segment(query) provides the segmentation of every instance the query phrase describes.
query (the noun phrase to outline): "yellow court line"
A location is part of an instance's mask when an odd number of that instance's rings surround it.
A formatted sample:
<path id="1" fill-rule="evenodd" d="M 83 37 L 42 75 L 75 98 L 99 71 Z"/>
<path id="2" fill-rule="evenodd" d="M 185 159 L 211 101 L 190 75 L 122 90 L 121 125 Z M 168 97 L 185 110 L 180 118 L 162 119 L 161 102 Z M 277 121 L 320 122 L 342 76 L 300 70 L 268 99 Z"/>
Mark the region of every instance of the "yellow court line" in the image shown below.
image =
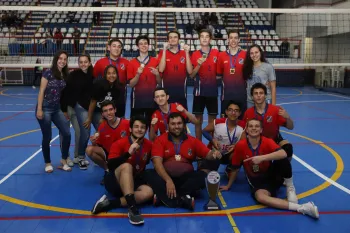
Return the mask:
<path id="1" fill-rule="evenodd" d="M 240 233 L 240 231 L 237 226 L 233 218 L 229 212 L 227 212 L 227 216 L 233 229 L 234 233 Z"/>
<path id="2" fill-rule="evenodd" d="M 90 211 L 74 209 L 64 208 L 46 205 L 39 204 L 25 201 L 8 196 L 0 194 L 0 199 L 11 203 L 34 208 L 51 211 L 57 212 L 74 214 L 83 215 L 91 215 Z M 338 153 L 331 148 L 326 145 L 320 143 L 320 141 L 314 140 L 305 136 L 290 132 L 282 131 L 288 134 L 298 137 L 303 138 L 323 147 L 325 149 L 332 154 L 336 161 L 336 169 L 330 179 L 336 181 L 340 178 L 342 174 L 344 169 L 344 165 L 343 161 Z M 243 212 L 265 208 L 265 206 L 261 205 L 253 205 L 217 211 L 209 211 L 190 213 L 174 213 L 173 216 L 176 217 L 176 215 L 188 215 L 186 216 L 197 215 L 199 214 L 208 216 L 213 215 Z M 327 188 L 332 184 L 326 181 L 320 185 L 309 190 L 299 194 L 298 197 L 299 199 L 310 196 L 323 190 Z M 125 216 L 121 213 L 108 213 L 103 215 L 117 216 L 118 215 Z M 154 216 L 160 216 L 163 214 L 145 214 L 143 215 L 151 217 Z"/>
<path id="3" fill-rule="evenodd" d="M 226 208 L 227 206 L 227 204 L 224 199 L 221 192 L 219 190 L 218 195 L 218 197 L 223 207 Z"/>

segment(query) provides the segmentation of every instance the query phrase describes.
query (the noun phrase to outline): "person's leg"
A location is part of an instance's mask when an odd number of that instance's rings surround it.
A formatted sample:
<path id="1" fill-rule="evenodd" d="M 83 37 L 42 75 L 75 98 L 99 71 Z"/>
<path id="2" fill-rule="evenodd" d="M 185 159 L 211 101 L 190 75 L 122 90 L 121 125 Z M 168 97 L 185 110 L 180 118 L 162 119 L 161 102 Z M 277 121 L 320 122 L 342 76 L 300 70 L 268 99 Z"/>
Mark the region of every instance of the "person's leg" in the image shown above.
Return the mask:
<path id="1" fill-rule="evenodd" d="M 101 121 L 102 117 L 101 113 L 97 112 L 94 112 L 93 114 L 92 123 L 93 127 L 94 125 L 95 131 L 97 131 Z M 90 129 L 91 131 L 91 126 Z M 89 135 L 91 132 L 90 130 L 90 132 Z"/>
<path id="2" fill-rule="evenodd" d="M 86 147 L 86 153 L 91 160 L 103 169 L 105 170 L 103 171 L 108 171 L 108 167 L 107 164 L 106 159 L 108 155 L 106 155 L 104 149 L 98 146 L 94 146 L 90 145 Z"/>
<path id="3" fill-rule="evenodd" d="M 196 125 L 195 126 L 195 130 L 196 138 L 200 140 L 202 140 L 202 130 L 203 118 L 203 114 L 205 106 L 205 97 L 199 96 L 194 96 L 193 99 L 193 107 L 192 112 L 200 123 Z"/>
<path id="4" fill-rule="evenodd" d="M 319 218 L 318 208 L 311 202 L 306 203 L 301 205 L 290 202 L 287 201 L 279 198 L 274 197 L 273 198 L 271 194 L 268 190 L 260 189 L 256 191 L 254 195 L 256 200 L 260 203 L 267 206 L 279 209 L 296 211 L 297 212 L 308 215 L 315 218 Z"/>
<path id="5" fill-rule="evenodd" d="M 62 111 L 58 108 L 53 114 L 52 116 L 52 120 L 56 127 L 58 128 L 59 132 L 62 136 L 62 147 L 61 145 L 62 161 L 63 165 L 66 164 L 66 159 L 68 158 L 69 154 L 69 150 L 71 139 L 70 126 L 69 122 L 65 117 Z"/>
<path id="6" fill-rule="evenodd" d="M 49 166 L 51 166 L 49 170 L 46 171 L 48 172 L 52 172 L 53 170 L 51 163 L 50 154 L 50 143 L 52 138 L 51 117 L 51 113 L 52 113 L 49 108 L 45 108 L 43 105 L 43 119 L 39 120 L 40 119 L 37 119 L 41 129 L 42 135 L 42 149 L 45 165 L 46 163 L 46 167 Z M 36 110 L 35 112 L 35 117 L 36 115 Z"/>
<path id="7" fill-rule="evenodd" d="M 207 173 L 203 171 L 195 171 L 184 174 L 180 179 L 182 183 L 177 191 L 178 195 L 181 196 L 187 195 L 191 195 L 191 196 L 199 190 L 205 188 L 206 184 L 205 185 L 205 180 L 207 176 Z"/>
<path id="8" fill-rule="evenodd" d="M 208 124 L 213 123 L 215 119 L 218 114 L 218 102 L 217 97 L 207 97 L 205 103 L 206 108 L 208 113 Z"/>
<path id="9" fill-rule="evenodd" d="M 78 157 L 79 153 L 80 139 L 80 126 L 78 122 L 76 110 L 69 106 L 68 105 L 67 112 L 68 114 L 75 133 L 75 141 L 74 154 L 74 158 Z"/>

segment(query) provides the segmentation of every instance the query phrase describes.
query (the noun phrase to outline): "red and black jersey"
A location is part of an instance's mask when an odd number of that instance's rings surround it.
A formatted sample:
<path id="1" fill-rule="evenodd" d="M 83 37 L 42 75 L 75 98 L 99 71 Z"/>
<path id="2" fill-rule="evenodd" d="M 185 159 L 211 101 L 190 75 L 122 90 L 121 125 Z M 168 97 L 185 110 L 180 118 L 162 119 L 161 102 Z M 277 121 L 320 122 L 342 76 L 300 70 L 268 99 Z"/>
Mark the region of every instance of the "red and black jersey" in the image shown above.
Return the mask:
<path id="1" fill-rule="evenodd" d="M 244 60 L 246 56 L 246 51 L 240 50 L 234 55 L 232 55 L 227 51 L 220 52 L 218 60 L 217 69 L 217 75 L 222 77 L 222 93 L 221 100 L 228 100 L 246 98 L 246 82 L 243 77 L 243 68 Z M 229 72 L 234 66 L 234 73 Z"/>
<path id="2" fill-rule="evenodd" d="M 119 124 L 114 128 L 113 128 L 109 125 L 107 121 L 104 121 L 100 124 L 98 129 L 99 135 L 98 140 L 97 138 L 96 144 L 97 144 L 102 147 L 108 152 L 110 151 L 111 146 L 114 142 L 130 135 L 130 129 L 129 131 L 130 125 L 129 120 L 121 118 Z"/>
<path id="3" fill-rule="evenodd" d="M 131 155 L 127 161 L 127 163 L 131 164 L 132 165 L 134 170 L 134 174 L 137 174 L 145 170 L 146 165 L 148 164 L 151 156 L 152 144 L 153 143 L 145 138 L 144 137 L 142 144 L 140 144 L 140 148 L 133 154 Z M 119 157 L 126 153 L 129 149 L 132 143 L 130 136 L 129 136 L 115 142 L 111 147 L 108 159 L 114 159 Z"/>
<path id="4" fill-rule="evenodd" d="M 153 57 L 149 57 L 148 61 L 145 65 L 144 69 L 141 75 L 140 75 L 138 83 L 132 88 L 131 96 L 132 108 L 153 108 L 154 104 L 154 91 L 157 85 L 156 76 L 151 71 L 150 67 L 154 68 L 158 68 L 158 60 Z M 141 66 L 141 62 L 136 58 L 135 58 L 130 61 L 127 72 L 127 76 L 128 82 L 136 76 L 138 68 Z"/>
<path id="5" fill-rule="evenodd" d="M 219 55 L 219 51 L 216 49 L 211 49 L 207 56 L 206 61 L 202 63 L 202 64 L 197 74 L 195 79 L 194 92 L 193 91 L 194 96 L 203 96 L 216 97 L 218 96 L 217 81 L 216 77 L 217 71 L 217 64 Z M 195 68 L 198 64 L 197 60 L 203 57 L 203 53 L 201 50 L 197 50 L 192 54 L 191 59 L 192 64 Z"/>

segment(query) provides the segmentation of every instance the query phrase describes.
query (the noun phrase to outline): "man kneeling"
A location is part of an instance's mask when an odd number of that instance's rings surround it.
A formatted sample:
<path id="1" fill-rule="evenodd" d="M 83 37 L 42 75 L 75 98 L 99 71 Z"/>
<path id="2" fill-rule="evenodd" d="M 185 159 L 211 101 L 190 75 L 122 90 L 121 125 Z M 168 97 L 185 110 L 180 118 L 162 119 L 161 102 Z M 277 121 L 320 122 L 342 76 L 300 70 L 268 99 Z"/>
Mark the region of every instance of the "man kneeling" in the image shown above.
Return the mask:
<path id="1" fill-rule="evenodd" d="M 112 144 L 108 158 L 108 164 L 109 172 L 105 177 L 105 187 L 108 192 L 113 195 L 116 199 L 110 201 L 104 194 L 96 203 L 91 212 L 95 214 L 106 212 L 115 208 L 127 206 L 129 208 L 128 215 L 130 223 L 135 224 L 143 224 L 144 221 L 136 205 L 152 199 L 153 193 L 151 187 L 147 186 L 144 180 L 144 171 L 146 166 L 149 162 L 152 148 L 152 143 L 144 137 L 148 127 L 146 119 L 142 116 L 134 116 L 130 121 L 130 128 L 131 136 L 119 140 Z"/>
<path id="2" fill-rule="evenodd" d="M 236 144 L 232 160 L 232 166 L 234 170 L 230 176 L 227 186 L 220 187 L 221 192 L 222 191 L 228 190 L 236 179 L 239 169 L 242 164 L 244 168 L 248 182 L 251 188 L 253 197 L 260 203 L 270 207 L 295 211 L 315 218 L 319 218 L 319 214 L 317 206 L 316 207 L 312 201 L 301 205 L 275 197 L 279 188 L 283 183 L 284 179 L 289 179 L 292 175 L 291 165 L 287 157 L 287 153 L 282 149 L 271 139 L 261 136 L 262 130 L 262 122 L 256 119 L 251 119 L 247 121 L 247 126 L 246 130 L 247 136 L 247 140 L 242 140 Z"/>
<path id="3" fill-rule="evenodd" d="M 192 163 L 197 157 L 211 159 L 221 159 L 221 154 L 217 151 L 210 151 L 202 142 L 186 133 L 185 122 L 184 117 L 179 113 L 175 112 L 169 114 L 168 121 L 169 132 L 161 135 L 155 141 L 152 150 L 152 161 L 156 170 L 147 170 L 146 175 L 147 182 L 150 184 L 155 193 L 153 202 L 156 206 L 162 203 L 169 207 L 182 207 L 190 210 L 194 210 L 194 200 L 193 196 L 201 189 L 205 187 L 205 179 L 207 175 L 204 171 L 194 171 Z"/>

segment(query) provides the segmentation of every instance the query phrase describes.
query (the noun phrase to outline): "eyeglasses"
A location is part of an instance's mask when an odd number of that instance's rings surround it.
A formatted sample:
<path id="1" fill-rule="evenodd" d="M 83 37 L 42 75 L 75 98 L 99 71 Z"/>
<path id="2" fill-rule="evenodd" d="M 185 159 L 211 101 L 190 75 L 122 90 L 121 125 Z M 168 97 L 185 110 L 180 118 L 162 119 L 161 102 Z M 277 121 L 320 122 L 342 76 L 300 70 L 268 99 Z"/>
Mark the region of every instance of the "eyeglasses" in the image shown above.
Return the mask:
<path id="1" fill-rule="evenodd" d="M 234 113 L 232 112 L 237 113 L 238 113 L 241 111 L 238 109 L 228 109 L 226 110 L 230 113 Z"/>

